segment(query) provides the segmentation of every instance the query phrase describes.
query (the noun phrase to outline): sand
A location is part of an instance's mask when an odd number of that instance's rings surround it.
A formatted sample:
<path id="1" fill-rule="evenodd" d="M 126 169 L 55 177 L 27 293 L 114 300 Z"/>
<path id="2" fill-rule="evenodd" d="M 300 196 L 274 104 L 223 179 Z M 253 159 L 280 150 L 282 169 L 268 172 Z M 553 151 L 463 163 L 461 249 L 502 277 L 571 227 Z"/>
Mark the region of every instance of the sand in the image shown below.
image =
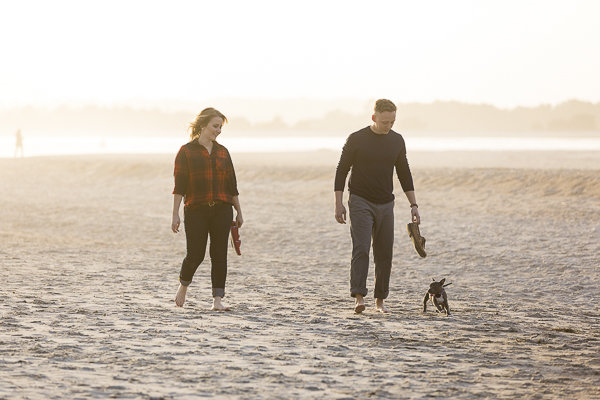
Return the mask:
<path id="1" fill-rule="evenodd" d="M 432 398 L 479 399 L 483 398 L 600 399 L 600 296 L 598 291 L 600 251 L 600 153 L 410 153 L 422 219 L 421 232 L 427 239 L 428 258 L 418 258 L 405 231 L 410 214 L 405 198 L 397 188 L 395 251 L 388 316 L 376 312 L 371 297 L 362 316 L 353 314 L 348 284 L 350 249 L 349 227 L 334 222 L 332 183 L 338 153 L 323 151 L 303 154 L 234 154 L 245 218 L 240 258 L 231 249 L 226 302 L 234 310 L 227 313 L 211 312 L 209 260 L 200 266 L 183 309 L 174 306 L 178 272 L 185 250 L 185 236 L 170 231 L 173 156 L 88 156 L 0 159 L 0 379 L 0 398 L 126 398 L 131 399 L 260 398 Z M 447 289 L 453 318 L 430 311 L 422 315 L 422 299 L 432 276 L 453 283 Z"/>

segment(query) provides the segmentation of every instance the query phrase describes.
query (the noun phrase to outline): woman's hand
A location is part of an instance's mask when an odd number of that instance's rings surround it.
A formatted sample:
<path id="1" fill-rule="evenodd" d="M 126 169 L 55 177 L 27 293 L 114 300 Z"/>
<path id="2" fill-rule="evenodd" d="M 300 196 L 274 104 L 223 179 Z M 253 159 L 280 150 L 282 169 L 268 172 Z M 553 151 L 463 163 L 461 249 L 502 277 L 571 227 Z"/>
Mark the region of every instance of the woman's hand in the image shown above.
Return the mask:
<path id="1" fill-rule="evenodd" d="M 239 195 L 238 197 L 237 195 L 232 197 L 232 203 L 234 208 L 236 212 L 236 223 L 238 228 L 242 228 L 241 227 L 243 223 L 243 219 L 239 199 Z"/>
<path id="2" fill-rule="evenodd" d="M 174 215 L 172 219 L 171 228 L 174 233 L 179 233 L 180 219 L 179 215 Z"/>
<path id="3" fill-rule="evenodd" d="M 180 220 L 179 213 L 181 203 L 183 199 L 183 195 L 175 194 L 174 197 L 173 207 L 172 218 L 171 228 L 174 233 L 178 233 L 180 224 Z"/>

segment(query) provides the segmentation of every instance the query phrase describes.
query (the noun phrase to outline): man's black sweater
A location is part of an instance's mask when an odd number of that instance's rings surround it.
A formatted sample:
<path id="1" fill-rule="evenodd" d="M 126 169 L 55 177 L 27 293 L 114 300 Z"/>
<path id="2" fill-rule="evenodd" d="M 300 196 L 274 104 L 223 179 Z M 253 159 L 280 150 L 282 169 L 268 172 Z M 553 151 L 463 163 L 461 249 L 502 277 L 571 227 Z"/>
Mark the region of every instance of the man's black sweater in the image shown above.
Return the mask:
<path id="1" fill-rule="evenodd" d="M 393 189 L 393 172 L 394 166 L 403 191 L 405 192 L 414 190 L 412 177 L 406 156 L 406 149 L 404 140 L 401 135 L 391 130 L 386 134 L 375 134 L 369 126 L 350 135 L 343 148 L 342 153 L 336 172 L 334 191 L 343 191 L 347 175 L 352 167 L 352 170 L 348 185 L 350 193 L 361 197 L 376 204 L 385 204 L 394 200 Z"/>

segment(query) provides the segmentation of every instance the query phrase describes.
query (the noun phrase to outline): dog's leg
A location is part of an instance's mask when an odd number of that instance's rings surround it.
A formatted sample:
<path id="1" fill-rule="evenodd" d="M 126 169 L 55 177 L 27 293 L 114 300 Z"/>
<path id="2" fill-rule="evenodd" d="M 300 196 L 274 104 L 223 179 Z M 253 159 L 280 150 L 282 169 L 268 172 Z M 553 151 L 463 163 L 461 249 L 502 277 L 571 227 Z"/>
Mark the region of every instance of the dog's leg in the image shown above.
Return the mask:
<path id="1" fill-rule="evenodd" d="M 448 316 L 452 315 L 450 313 L 449 307 L 447 302 L 445 302 L 444 307 L 446 315 Z"/>
<path id="2" fill-rule="evenodd" d="M 443 293 L 443 307 L 445 310 L 447 316 L 449 316 L 451 315 L 450 312 L 448 301 L 446 293 Z"/>
<path id="3" fill-rule="evenodd" d="M 425 295 L 423 302 L 423 312 L 424 314 L 427 310 L 427 303 L 429 298 L 429 294 L 428 291 Z"/>

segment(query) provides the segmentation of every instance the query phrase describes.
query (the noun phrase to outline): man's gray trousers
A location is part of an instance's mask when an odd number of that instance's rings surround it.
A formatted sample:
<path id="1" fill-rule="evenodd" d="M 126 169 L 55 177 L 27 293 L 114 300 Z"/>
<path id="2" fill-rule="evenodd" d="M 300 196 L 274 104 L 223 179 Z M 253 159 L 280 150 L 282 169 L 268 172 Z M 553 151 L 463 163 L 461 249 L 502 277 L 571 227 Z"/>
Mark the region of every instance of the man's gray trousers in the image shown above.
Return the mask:
<path id="1" fill-rule="evenodd" d="M 349 207 L 350 228 L 353 247 L 351 265 L 351 294 L 353 298 L 358 294 L 366 296 L 368 292 L 366 284 L 369 265 L 369 253 L 372 239 L 375 268 L 374 297 L 380 299 L 387 299 L 389 292 L 389 285 L 393 254 L 394 232 L 394 201 L 386 204 L 376 204 L 351 193 L 348 203 Z"/>

